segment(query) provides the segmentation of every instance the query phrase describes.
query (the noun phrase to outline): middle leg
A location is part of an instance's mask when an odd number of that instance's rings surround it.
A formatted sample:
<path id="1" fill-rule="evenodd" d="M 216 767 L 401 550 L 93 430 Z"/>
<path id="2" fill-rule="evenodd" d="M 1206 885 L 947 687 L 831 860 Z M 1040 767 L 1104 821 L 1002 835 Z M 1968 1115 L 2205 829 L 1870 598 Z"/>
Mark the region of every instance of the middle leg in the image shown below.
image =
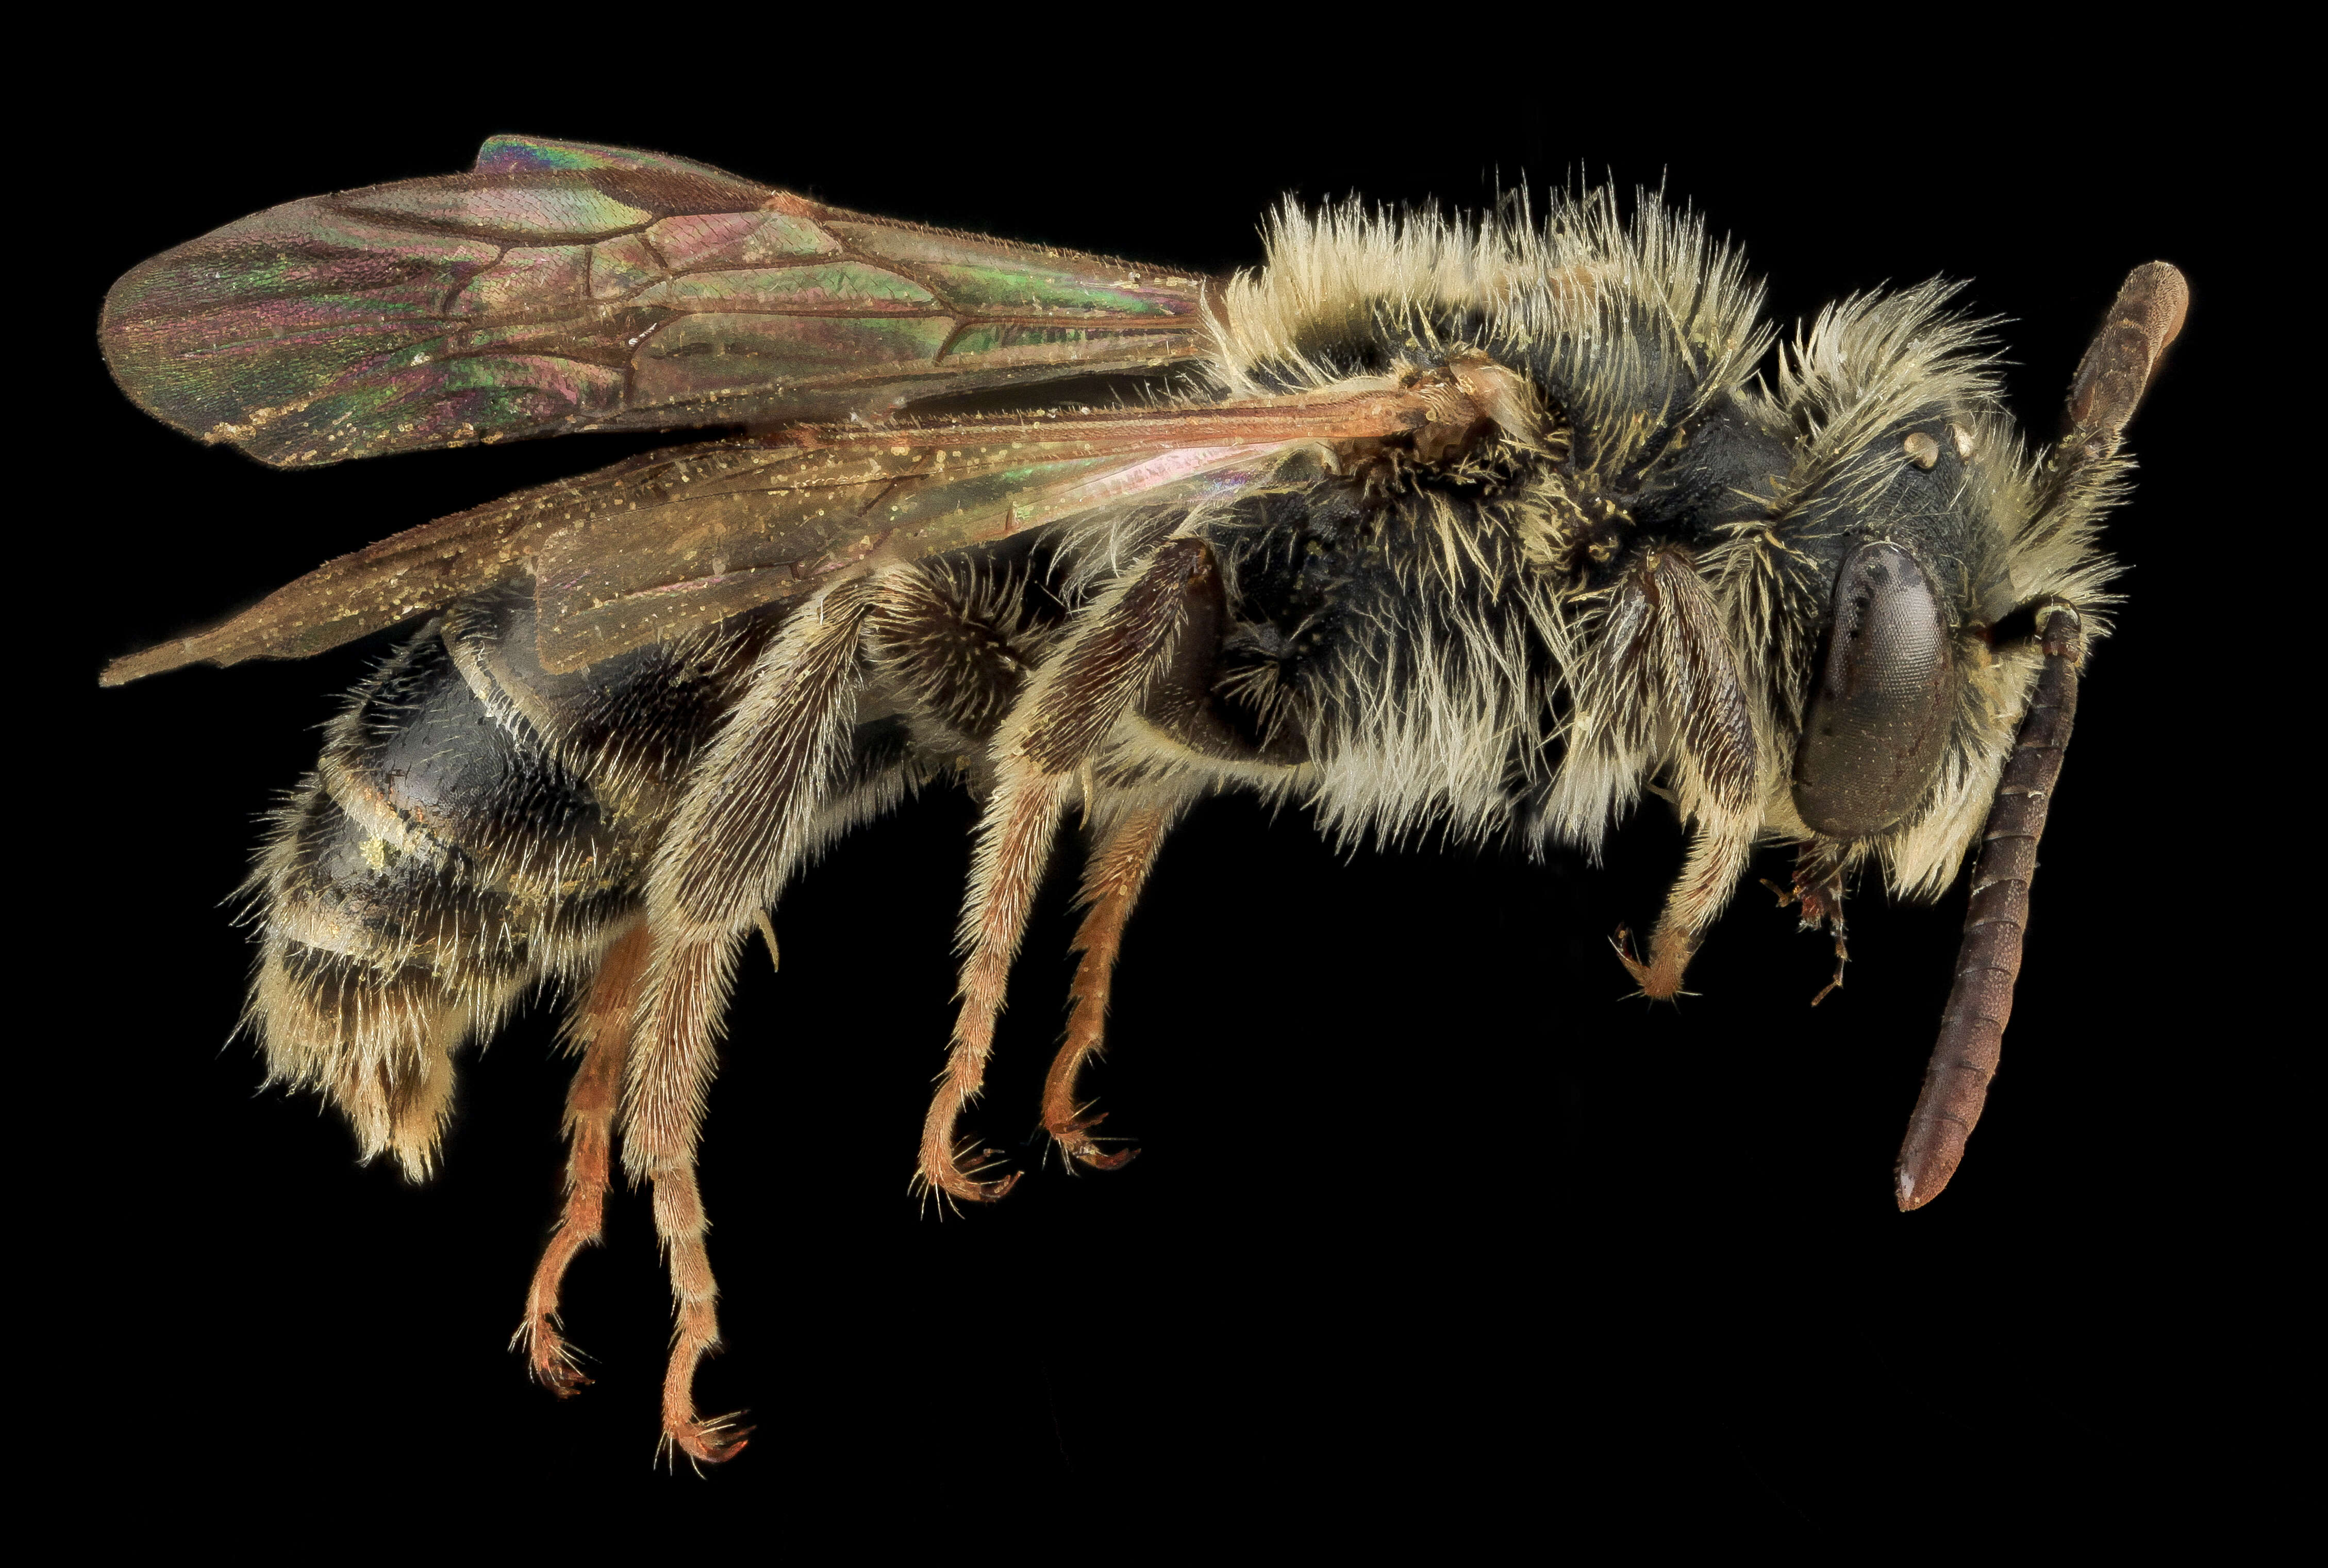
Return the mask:
<path id="1" fill-rule="evenodd" d="M 1080 895 L 1087 911 L 1072 945 L 1081 955 L 1071 990 L 1072 1009 L 1065 1038 L 1047 1076 L 1042 1106 L 1045 1128 L 1067 1157 L 1098 1169 L 1117 1169 L 1135 1157 L 1135 1149 L 1103 1155 L 1089 1134 L 1106 1113 L 1087 1114 L 1091 1106 L 1078 1096 L 1078 1078 L 1084 1065 L 1103 1054 L 1106 1010 L 1123 930 L 1164 839 L 1182 808 L 1178 801 L 1136 806 L 1107 828 L 1090 853 Z"/>
<path id="2" fill-rule="evenodd" d="M 960 1114 L 981 1090 L 1009 972 L 1068 793 L 1080 781 L 1088 798 L 1098 756 L 1121 718 L 1137 704 L 1169 662 L 1193 612 L 1216 590 L 1216 567 L 1209 546 L 1200 538 L 1181 536 L 1164 544 L 1079 617 L 1060 652 L 1044 665 L 997 737 L 999 782 L 983 817 L 961 932 L 963 956 L 958 1015 L 949 1056 L 925 1123 L 916 1182 L 956 1200 L 988 1201 L 1003 1196 L 1017 1178 L 987 1182 L 962 1169 L 955 1130 Z"/>

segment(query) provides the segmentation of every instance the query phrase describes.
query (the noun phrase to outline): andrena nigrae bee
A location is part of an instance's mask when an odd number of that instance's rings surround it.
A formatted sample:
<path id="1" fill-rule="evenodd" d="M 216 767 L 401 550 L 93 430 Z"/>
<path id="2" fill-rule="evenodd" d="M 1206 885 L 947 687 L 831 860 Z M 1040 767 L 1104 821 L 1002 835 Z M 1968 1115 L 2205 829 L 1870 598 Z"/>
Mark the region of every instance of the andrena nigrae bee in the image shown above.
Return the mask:
<path id="1" fill-rule="evenodd" d="M 263 954 L 249 1009 L 274 1081 L 324 1092 L 375 1153 L 427 1174 L 452 1100 L 453 1056 L 542 984 L 572 995 L 568 1194 L 519 1330 L 534 1374 L 561 1394 L 582 1382 L 555 1323 L 565 1267 L 596 1235 L 614 1160 L 651 1186 L 680 1318 L 663 1400 L 664 1439 L 697 1460 L 732 1456 L 743 1432 L 694 1411 L 692 1373 L 718 1334 L 694 1154 L 734 970 L 796 870 L 925 781 L 961 779 L 983 810 L 963 913 L 960 1018 L 921 1139 L 917 1182 L 941 1202 L 997 1199 L 1016 1182 L 964 1137 L 1032 894 L 1071 811 L 1087 833 L 1070 1027 L 1045 1085 L 1042 1122 L 1070 1161 L 1117 1167 L 1078 1075 L 1097 1053 L 1120 934 L 1169 831 L 1197 799 L 1231 788 L 1307 808 L 1331 836 L 1394 840 L 1421 827 L 1591 851 L 1646 790 L 1667 793 L 1690 826 L 1687 860 L 1646 944 L 1618 934 L 1619 962 L 1647 997 L 1670 999 L 1760 843 L 1797 847 L 1789 897 L 1844 957 L 1843 888 L 1864 869 L 1905 897 L 1936 897 L 1971 857 L 1974 893 L 1954 987 L 1895 1178 L 1902 1209 L 1936 1197 L 1962 1158 L 2009 1018 L 2034 855 L 2112 571 L 2096 536 L 2126 487 L 2121 437 L 2185 311 L 2182 275 L 2156 261 L 2131 272 L 2075 373 L 2061 437 L 2031 450 L 2003 416 L 1976 323 L 1937 284 L 1844 300 L 1781 344 L 1737 255 L 1659 201 L 1593 191 L 1471 220 L 1284 208 L 1259 268 L 1222 280 L 868 218 L 655 154 L 496 136 L 466 174 L 375 186 L 274 208 L 146 262 L 109 294 L 101 336 L 115 377 L 157 418 L 283 467 L 570 431 L 745 427 L 429 523 L 325 565 L 216 629 L 116 662 L 108 684 L 197 662 L 305 656 L 407 621 L 418 629 L 352 697 L 262 851 L 251 882 Z"/>

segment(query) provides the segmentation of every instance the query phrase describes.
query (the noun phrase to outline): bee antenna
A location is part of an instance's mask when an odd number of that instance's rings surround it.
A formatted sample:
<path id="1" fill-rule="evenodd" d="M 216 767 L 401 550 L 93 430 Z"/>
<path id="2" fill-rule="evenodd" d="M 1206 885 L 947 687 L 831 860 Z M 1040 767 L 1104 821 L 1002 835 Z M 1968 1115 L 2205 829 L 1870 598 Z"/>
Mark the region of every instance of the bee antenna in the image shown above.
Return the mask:
<path id="1" fill-rule="evenodd" d="M 2081 620 L 2073 606 L 2057 600 L 2038 608 L 2036 639 L 2045 660 L 2010 756 L 2001 772 L 1970 879 L 1972 889 L 1957 962 L 1938 1036 L 1897 1164 L 1895 1197 L 1901 1212 L 1920 1207 L 1939 1196 L 1959 1164 L 1995 1071 L 2021 963 L 2037 850 L 2074 721 L 2083 646 Z"/>
<path id="2" fill-rule="evenodd" d="M 2190 291 L 2184 276 L 2169 262 L 2154 261 L 2135 268 L 2126 277 L 2102 325 L 2082 356 L 2071 386 L 2055 464 L 2064 475 L 2113 456 L 2168 346 L 2180 333 L 2187 313 Z"/>

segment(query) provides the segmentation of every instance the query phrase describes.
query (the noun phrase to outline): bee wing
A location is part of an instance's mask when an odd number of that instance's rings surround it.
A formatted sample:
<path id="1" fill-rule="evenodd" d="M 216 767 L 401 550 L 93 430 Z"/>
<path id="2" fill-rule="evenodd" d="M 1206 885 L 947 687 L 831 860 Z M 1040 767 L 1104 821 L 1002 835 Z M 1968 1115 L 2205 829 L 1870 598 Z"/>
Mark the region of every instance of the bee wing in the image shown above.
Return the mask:
<path id="1" fill-rule="evenodd" d="M 1488 416 L 1434 387 L 1421 391 L 1360 390 L 1203 408 L 1104 413 L 1025 421 L 967 420 L 887 430 L 812 427 L 668 450 L 428 523 L 324 565 L 216 629 L 114 661 L 101 678 L 111 686 L 197 662 L 308 656 L 530 571 L 536 582 L 540 662 L 551 671 L 571 670 L 889 563 L 919 559 L 1132 500 L 1184 501 L 1234 491 L 1271 471 L 1275 455 L 1292 445 L 1397 438 L 1441 422 L 1467 429 Z"/>
<path id="2" fill-rule="evenodd" d="M 921 558 L 1007 536 L 1094 507 L 1136 499 L 1187 502 L 1239 489 L 1267 470 L 1285 441 L 1237 441 L 1207 446 L 1162 446 L 1096 438 L 979 440 L 975 431 L 952 441 L 798 454 L 691 474 L 680 493 L 645 514 L 603 509 L 547 534 L 534 557 L 539 659 L 551 671 L 578 668 L 885 564 Z"/>
<path id="3" fill-rule="evenodd" d="M 228 442 L 276 466 L 317 465 L 373 455 L 582 430 L 845 419 L 931 398 L 1075 375 L 1159 368 L 1201 352 L 1200 279 L 1129 263 L 884 221 L 774 191 L 688 160 L 572 143 L 499 136 L 485 142 L 470 174 L 389 183 L 278 205 L 138 266 L 108 294 L 99 338 L 117 381 L 147 412 L 206 442 Z"/>

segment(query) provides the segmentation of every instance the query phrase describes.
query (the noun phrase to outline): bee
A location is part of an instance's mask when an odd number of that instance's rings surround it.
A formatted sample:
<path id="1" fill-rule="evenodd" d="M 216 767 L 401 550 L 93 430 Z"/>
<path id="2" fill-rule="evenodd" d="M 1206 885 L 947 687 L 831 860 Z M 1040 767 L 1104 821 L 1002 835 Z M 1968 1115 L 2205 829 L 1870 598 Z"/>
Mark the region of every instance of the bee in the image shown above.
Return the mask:
<path id="1" fill-rule="evenodd" d="M 100 342 L 122 389 L 169 425 L 284 467 L 577 431 L 743 427 L 430 522 L 321 567 L 218 627 L 116 661 L 108 685 L 202 662 L 307 656 L 400 624 L 417 627 L 329 726 L 318 766 L 278 813 L 250 883 L 261 957 L 248 1013 L 274 1082 L 322 1092 L 349 1118 L 363 1152 L 427 1176 L 453 1103 L 454 1058 L 544 986 L 570 996 L 568 1194 L 518 1330 L 532 1373 L 560 1394 L 585 1382 L 557 1321 L 566 1268 L 599 1234 L 615 1165 L 649 1186 L 679 1315 L 662 1400 L 663 1442 L 699 1461 L 731 1458 L 746 1433 L 694 1408 L 693 1374 L 720 1338 L 695 1155 L 727 997 L 791 880 L 832 842 L 928 784 L 960 782 L 981 811 L 962 922 L 960 1013 L 920 1141 L 915 1185 L 939 1204 L 992 1202 L 1018 1179 L 967 1132 L 1033 895 L 1071 817 L 1086 838 L 1069 1026 L 1042 1091 L 1042 1126 L 1069 1164 L 1108 1170 L 1131 1160 L 1085 1094 L 1124 925 L 1170 831 L 1199 800 L 1229 790 L 1307 809 L 1337 841 L 1399 841 L 1420 831 L 1598 854 L 1612 825 L 1655 792 L 1689 824 L 1688 856 L 1645 944 L 1619 930 L 1615 961 L 1645 997 L 1671 1000 L 1760 845 L 1795 848 L 1785 898 L 1846 958 L 1844 890 L 1870 873 L 1904 897 L 1937 897 L 1972 859 L 1972 905 L 1950 1000 L 1894 1178 L 1901 1209 L 1931 1202 L 1961 1160 L 2009 1018 L 2034 855 L 2113 573 L 2098 530 L 2126 492 L 2125 430 L 2185 314 L 2185 282 L 2164 262 L 2134 269 L 2075 372 L 2060 437 L 2031 448 L 2001 410 L 1985 333 L 1938 283 L 1843 300 L 1782 343 L 1739 255 L 1659 199 L 1591 190 L 1469 218 L 1282 207 L 1259 268 L 1220 279 L 850 213 L 678 157 L 498 136 L 466 174 L 375 186 L 279 206 L 154 258 L 108 296 Z"/>

